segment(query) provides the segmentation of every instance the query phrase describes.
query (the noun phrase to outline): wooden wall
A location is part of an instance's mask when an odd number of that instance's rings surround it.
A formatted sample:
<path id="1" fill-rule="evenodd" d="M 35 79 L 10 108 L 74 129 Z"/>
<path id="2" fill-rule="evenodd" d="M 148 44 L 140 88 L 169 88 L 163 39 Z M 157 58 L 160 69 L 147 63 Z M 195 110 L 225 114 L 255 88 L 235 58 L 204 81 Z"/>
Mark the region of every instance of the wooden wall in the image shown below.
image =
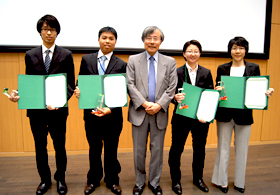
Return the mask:
<path id="1" fill-rule="evenodd" d="M 248 60 L 260 65 L 261 71 L 261 75 L 270 75 L 270 87 L 275 88 L 275 93 L 269 100 L 269 109 L 266 111 L 258 111 L 254 110 L 254 123 L 252 127 L 250 142 L 258 142 L 265 141 L 280 140 L 280 132 L 278 128 L 280 125 L 279 115 L 280 105 L 277 103 L 280 91 L 280 80 L 279 76 L 280 70 L 280 8 L 280 0 L 274 0 L 273 3 L 270 56 L 269 60 Z M 8 100 L 6 96 L 0 95 L 0 102 L 1 107 L 0 112 L 0 155 L 11 152 L 29 152 L 34 151 L 34 143 L 29 124 L 29 120 L 26 116 L 26 110 L 17 110 L 17 103 L 13 103 Z M 84 128 L 83 111 L 78 109 L 78 100 L 73 96 L 69 102 L 69 107 L 70 113 L 67 122 L 66 147 L 68 151 L 78 151 L 88 149 L 88 145 L 86 140 Z M 24 59 L 25 53 L 0 53 L 0 89 L 7 87 L 10 89 L 17 89 L 17 74 L 25 74 L 25 66 Z M 123 108 L 124 123 L 119 145 L 119 150 L 126 149 L 131 150 L 133 145 L 132 140 L 131 125 L 127 120 L 127 116 L 128 108 Z M 215 80 L 218 65 L 229 61 L 231 59 L 221 58 L 205 58 L 200 59 L 199 64 L 210 69 Z M 210 127 L 208 136 L 207 145 L 210 146 L 217 143 L 216 126 L 215 121 Z M 169 122 L 165 139 L 165 147 L 168 149 L 171 144 L 171 129 L 170 120 L 172 116 L 173 105 L 170 106 Z M 75 67 L 76 78 L 79 71 L 82 54 L 73 54 Z M 175 57 L 178 67 L 185 63 L 183 57 Z M 128 55 L 117 55 L 125 61 L 128 61 Z M 49 144 L 47 149 L 54 150 L 49 136 Z M 189 136 L 186 145 L 191 145 L 191 136 Z"/>

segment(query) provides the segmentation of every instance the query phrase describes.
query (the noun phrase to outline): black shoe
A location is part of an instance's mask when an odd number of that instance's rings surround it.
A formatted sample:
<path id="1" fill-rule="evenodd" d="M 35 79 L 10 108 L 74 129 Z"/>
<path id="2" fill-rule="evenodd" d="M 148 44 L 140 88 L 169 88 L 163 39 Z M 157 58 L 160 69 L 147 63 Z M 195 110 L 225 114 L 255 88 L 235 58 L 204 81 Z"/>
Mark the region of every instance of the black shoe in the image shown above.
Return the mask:
<path id="1" fill-rule="evenodd" d="M 36 194 L 42 194 L 46 193 L 51 186 L 53 184 L 50 182 L 41 182 L 37 188 Z"/>
<path id="2" fill-rule="evenodd" d="M 162 190 L 160 186 L 158 185 L 157 187 L 153 187 L 150 183 L 149 181 L 148 183 L 148 187 L 150 188 L 154 195 L 162 195 Z"/>
<path id="3" fill-rule="evenodd" d="M 57 190 L 58 194 L 63 195 L 65 195 L 67 193 L 68 189 L 66 184 L 65 181 L 57 181 Z"/>
<path id="4" fill-rule="evenodd" d="M 145 187 L 145 183 L 142 187 L 138 187 L 136 184 L 133 189 L 133 194 L 136 195 L 141 195 L 142 194 Z"/>
<path id="5" fill-rule="evenodd" d="M 181 195 L 182 193 L 182 188 L 180 183 L 176 183 L 178 184 L 172 185 L 172 189 L 176 194 Z"/>
<path id="6" fill-rule="evenodd" d="M 122 191 L 120 186 L 115 184 L 111 185 L 107 185 L 106 183 L 106 187 L 110 189 L 111 189 L 112 192 L 117 195 L 121 195 Z"/>
<path id="7" fill-rule="evenodd" d="M 88 195 L 95 191 L 96 187 L 99 187 L 100 185 L 100 183 L 95 185 L 93 184 L 87 184 L 84 191 L 85 195 Z"/>
<path id="8" fill-rule="evenodd" d="M 209 190 L 207 186 L 204 182 L 203 179 L 197 179 L 199 180 L 195 180 L 193 181 L 194 185 L 195 185 L 201 190 L 204 192 L 209 192 Z"/>
<path id="9" fill-rule="evenodd" d="M 240 193 L 244 193 L 245 192 L 245 188 L 241 188 L 234 186 L 234 189 L 240 192 Z"/>
<path id="10" fill-rule="evenodd" d="M 227 187 L 217 186 L 217 188 L 221 190 L 223 193 L 227 193 L 228 191 L 228 185 Z"/>

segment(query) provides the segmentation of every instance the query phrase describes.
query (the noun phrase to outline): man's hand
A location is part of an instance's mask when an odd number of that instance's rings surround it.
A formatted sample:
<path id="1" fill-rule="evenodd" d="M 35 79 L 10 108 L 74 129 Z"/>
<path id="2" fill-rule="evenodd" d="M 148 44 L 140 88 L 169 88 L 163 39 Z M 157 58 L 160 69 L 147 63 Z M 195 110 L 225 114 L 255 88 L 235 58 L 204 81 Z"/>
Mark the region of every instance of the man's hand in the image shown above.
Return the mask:
<path id="1" fill-rule="evenodd" d="M 9 97 L 8 98 L 13 102 L 18 102 L 18 101 L 20 97 L 19 95 L 18 97 L 18 91 L 14 90 L 13 89 Z"/>
<path id="2" fill-rule="evenodd" d="M 145 108 L 145 111 L 150 115 L 154 115 L 159 112 L 162 107 L 157 103 L 155 103 L 149 102 L 151 103 L 149 107 Z"/>
<path id="3" fill-rule="evenodd" d="M 60 108 L 55 108 L 50 105 L 48 105 L 47 108 L 49 110 L 58 110 Z"/>
<path id="4" fill-rule="evenodd" d="M 75 96 L 76 96 L 78 99 L 80 95 L 80 91 L 77 85 L 74 91 Z"/>
<path id="5" fill-rule="evenodd" d="M 106 107 L 103 108 L 99 109 L 101 108 L 97 108 L 98 111 L 97 112 L 93 112 L 93 114 L 99 117 L 100 117 L 110 114 L 112 112 L 110 108 Z"/>

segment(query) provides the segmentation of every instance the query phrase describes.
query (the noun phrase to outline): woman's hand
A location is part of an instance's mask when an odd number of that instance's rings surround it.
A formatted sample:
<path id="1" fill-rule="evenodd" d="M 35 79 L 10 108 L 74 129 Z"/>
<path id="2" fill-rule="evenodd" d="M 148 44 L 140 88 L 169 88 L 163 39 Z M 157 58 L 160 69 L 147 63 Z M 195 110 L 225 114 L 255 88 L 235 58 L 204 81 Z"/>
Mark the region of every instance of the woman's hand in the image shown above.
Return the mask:
<path id="1" fill-rule="evenodd" d="M 264 93 L 269 97 L 273 94 L 274 90 L 273 88 L 270 88 Z"/>
<path id="2" fill-rule="evenodd" d="M 185 96 L 185 93 L 177 93 L 179 94 L 175 94 L 174 99 L 179 103 L 183 102 L 181 101 L 184 100 Z"/>

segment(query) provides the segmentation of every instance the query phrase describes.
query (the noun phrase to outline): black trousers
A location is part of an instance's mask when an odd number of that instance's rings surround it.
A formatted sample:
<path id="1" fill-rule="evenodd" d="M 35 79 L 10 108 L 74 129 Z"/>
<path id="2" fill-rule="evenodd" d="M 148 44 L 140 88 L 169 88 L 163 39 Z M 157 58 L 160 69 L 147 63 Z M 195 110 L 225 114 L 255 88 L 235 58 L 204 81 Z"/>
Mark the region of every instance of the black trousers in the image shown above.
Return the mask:
<path id="1" fill-rule="evenodd" d="M 41 178 L 41 181 L 46 182 L 51 182 L 51 172 L 48 163 L 47 139 L 48 133 L 50 133 L 53 143 L 55 151 L 56 163 L 57 169 L 54 176 L 55 180 L 65 180 L 65 174 L 67 163 L 67 158 L 65 146 L 65 141 L 66 125 L 67 115 L 62 115 L 56 111 L 50 111 L 46 110 L 45 114 L 43 116 L 38 114 L 37 116 L 35 115 L 29 117 L 31 129 L 33 134 L 35 145 L 36 155 L 36 159 L 38 172 Z"/>
<path id="2" fill-rule="evenodd" d="M 89 145 L 89 154 L 90 168 L 87 175 L 87 184 L 99 184 L 103 176 L 102 158 L 101 160 L 103 144 L 104 146 L 104 171 L 105 175 L 104 182 L 109 185 L 115 184 L 119 185 L 119 179 L 118 175 L 121 171 L 121 167 L 119 162 L 117 158 L 117 153 L 119 138 L 122 128 L 122 121 L 118 121 L 118 125 L 109 119 L 114 116 L 106 115 L 108 116 L 99 117 L 92 115 L 91 117 L 87 117 L 85 121 L 85 126 L 86 134 Z"/>
<path id="3" fill-rule="evenodd" d="M 203 171 L 205 158 L 205 148 L 209 126 L 209 123 L 204 123 L 206 124 L 201 123 L 197 120 L 188 118 L 183 116 L 179 116 L 181 120 L 177 120 L 172 122 L 172 143 L 169 154 L 169 160 L 170 171 L 172 183 L 177 184 L 175 183 L 180 183 L 181 177 L 181 172 L 180 168 L 181 162 L 181 156 L 184 149 L 185 143 L 189 133 L 191 131 L 192 135 L 193 157 L 193 161 L 192 165 L 193 171 L 193 180 L 202 179 L 203 175 Z M 182 162 L 185 163 L 187 162 Z"/>

